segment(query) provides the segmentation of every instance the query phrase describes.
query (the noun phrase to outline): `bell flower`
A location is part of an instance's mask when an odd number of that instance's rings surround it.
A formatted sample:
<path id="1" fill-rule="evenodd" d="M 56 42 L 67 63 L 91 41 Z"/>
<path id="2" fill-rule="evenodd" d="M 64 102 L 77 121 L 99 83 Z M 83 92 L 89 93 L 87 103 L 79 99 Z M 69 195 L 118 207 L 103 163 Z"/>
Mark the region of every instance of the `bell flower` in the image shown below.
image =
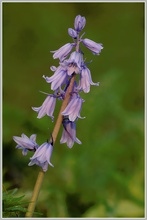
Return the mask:
<path id="1" fill-rule="evenodd" d="M 83 62 L 83 55 L 81 53 L 74 51 L 76 52 L 72 52 L 68 60 L 65 60 L 64 63 L 67 67 L 67 73 L 70 77 L 73 73 L 79 74 L 80 72 L 81 66 Z"/>
<path id="2" fill-rule="evenodd" d="M 56 103 L 56 96 L 54 95 L 48 95 L 43 103 L 40 107 L 32 107 L 32 109 L 38 113 L 38 114 L 37 118 L 41 118 L 45 116 L 45 115 L 49 115 L 47 116 L 51 117 L 52 121 L 54 120 L 54 116 L 53 115 Z"/>
<path id="3" fill-rule="evenodd" d="M 65 67 L 60 65 L 56 70 L 52 76 L 50 77 L 48 77 L 43 75 L 43 77 L 46 81 L 47 83 L 51 83 L 51 89 L 54 91 L 61 87 L 61 86 L 67 82 L 68 74 L 67 76 L 67 71 Z"/>
<path id="4" fill-rule="evenodd" d="M 90 71 L 86 66 L 85 64 L 82 68 L 80 76 L 79 84 L 78 89 L 81 90 L 82 90 L 86 93 L 88 93 L 90 90 L 90 85 L 99 86 L 99 81 L 98 83 L 94 83 L 92 80 Z"/>
<path id="5" fill-rule="evenodd" d="M 29 164 L 27 165 L 31 166 L 35 164 L 41 167 L 42 167 L 42 168 L 45 173 L 48 169 L 48 164 L 53 167 L 54 167 L 52 163 L 51 164 L 50 160 L 52 153 L 53 149 L 53 145 L 50 143 L 46 142 L 44 143 L 38 148 L 34 154 L 30 159 L 31 160 Z"/>
<path id="6" fill-rule="evenodd" d="M 36 142 L 36 134 L 32 134 L 29 139 L 25 134 L 22 134 L 21 137 L 15 136 L 13 136 L 13 140 L 18 144 L 16 147 L 17 149 L 21 149 L 22 150 L 22 154 L 25 156 L 27 155 L 28 151 L 36 151 L 39 146 Z"/>
<path id="7" fill-rule="evenodd" d="M 65 109 L 62 113 L 62 115 L 70 117 L 69 118 L 69 120 L 73 122 L 74 121 L 78 118 L 81 118 L 82 119 L 86 117 L 81 117 L 80 114 L 81 109 L 82 105 L 82 104 L 84 101 L 78 94 L 74 93 L 73 93 L 71 97 L 70 101 Z"/>
<path id="8" fill-rule="evenodd" d="M 85 46 L 90 50 L 91 50 L 93 54 L 98 55 L 99 55 L 99 54 L 103 48 L 102 44 L 101 43 L 97 43 L 89 39 L 85 38 L 86 39 L 81 40 L 84 46 Z"/>
<path id="9" fill-rule="evenodd" d="M 76 136 L 76 126 L 75 122 L 69 121 L 68 119 L 64 119 L 62 123 L 63 125 L 63 129 L 62 136 L 60 141 L 61 145 L 63 143 L 67 143 L 67 145 L 69 148 L 73 148 L 72 147 L 75 141 L 76 142 L 79 144 L 81 144 L 81 142 Z"/>
<path id="10" fill-rule="evenodd" d="M 66 44 L 57 50 L 53 51 L 50 52 L 54 53 L 53 58 L 55 59 L 59 58 L 60 61 L 63 61 L 69 54 L 73 48 L 73 47 L 77 45 L 74 43 L 68 43 Z"/>

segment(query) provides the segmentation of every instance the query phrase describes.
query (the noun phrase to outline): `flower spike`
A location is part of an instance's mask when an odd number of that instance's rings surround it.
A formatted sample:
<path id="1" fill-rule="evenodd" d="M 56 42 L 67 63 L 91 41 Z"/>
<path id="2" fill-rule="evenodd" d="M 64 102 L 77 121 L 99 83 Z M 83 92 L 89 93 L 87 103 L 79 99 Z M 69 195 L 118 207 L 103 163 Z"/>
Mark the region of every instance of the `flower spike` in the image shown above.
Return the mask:
<path id="1" fill-rule="evenodd" d="M 91 62 L 85 62 L 84 53 L 81 48 L 81 43 L 87 48 L 95 55 L 99 55 L 104 46 L 100 43 L 97 43 L 87 38 L 83 39 L 83 36 L 85 36 L 85 32 L 81 34 L 86 24 L 86 18 L 80 15 L 76 15 L 74 22 L 74 28 L 68 28 L 68 34 L 72 39 L 74 43 L 67 43 L 59 48 L 58 50 L 52 51 L 53 55 L 53 59 L 59 59 L 59 66 L 51 65 L 50 70 L 54 73 L 50 76 L 42 75 L 46 82 L 50 84 L 53 94 L 50 94 L 43 92 L 46 96 L 45 100 L 40 107 L 32 107 L 33 110 L 37 112 L 37 118 L 39 119 L 47 115 L 49 117 L 54 121 L 54 112 L 57 101 L 63 102 L 53 131 L 51 135 L 50 140 L 44 143 L 40 146 L 36 143 L 36 134 L 31 135 L 30 138 L 23 134 L 19 137 L 17 136 L 13 136 L 13 140 L 17 143 L 16 149 L 21 149 L 24 156 L 30 151 L 34 152 L 34 155 L 30 159 L 30 163 L 27 165 L 31 166 L 35 164 L 39 166 L 46 172 L 48 168 L 48 165 L 53 166 L 50 160 L 52 155 L 53 147 L 55 141 L 61 125 L 63 125 L 63 130 L 61 138 L 59 143 L 66 143 L 69 148 L 72 148 L 75 142 L 79 144 L 83 143 L 76 137 L 76 122 L 80 119 L 85 119 L 80 114 L 82 109 L 82 105 L 85 100 L 80 97 L 80 92 L 89 93 L 92 85 L 99 86 L 99 82 L 95 83 L 92 80 L 90 69 L 86 66 Z M 75 51 L 71 50 L 75 49 Z"/>

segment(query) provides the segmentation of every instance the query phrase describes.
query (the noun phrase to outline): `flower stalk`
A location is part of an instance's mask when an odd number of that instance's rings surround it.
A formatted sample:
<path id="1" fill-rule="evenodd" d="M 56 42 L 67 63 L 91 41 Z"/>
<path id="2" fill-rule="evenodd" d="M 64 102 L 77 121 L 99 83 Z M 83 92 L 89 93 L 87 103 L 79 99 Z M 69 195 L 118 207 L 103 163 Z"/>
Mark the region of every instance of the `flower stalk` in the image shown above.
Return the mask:
<path id="1" fill-rule="evenodd" d="M 52 133 L 53 143 L 55 143 L 56 139 L 62 123 L 63 119 L 63 115 L 61 114 L 64 110 L 66 107 L 69 101 L 73 87 L 75 79 L 76 74 L 73 74 L 69 85 L 65 95 L 65 98 L 60 109 L 60 111 L 57 118 L 54 128 Z M 44 178 L 45 172 L 41 170 L 38 175 L 34 189 L 31 200 L 29 204 L 27 214 L 26 212 L 26 217 L 32 217 L 36 204 L 39 194 L 42 184 Z"/>
<path id="2" fill-rule="evenodd" d="M 26 213 L 26 216 L 24 217 L 32 217 L 33 215 L 33 214 L 36 204 L 39 194 L 41 188 L 45 173 L 42 169 L 41 171 L 39 171 L 38 177 L 36 181 L 36 182 L 32 196 L 31 200 L 29 204 L 28 209 Z"/>
<path id="3" fill-rule="evenodd" d="M 65 99 L 63 101 L 59 114 L 57 118 L 56 123 L 53 130 L 52 134 L 53 142 L 55 143 L 59 130 L 63 120 L 63 116 L 62 113 L 66 107 L 69 101 L 73 88 L 76 75 L 74 73 L 72 77 L 69 85 L 65 95 Z"/>

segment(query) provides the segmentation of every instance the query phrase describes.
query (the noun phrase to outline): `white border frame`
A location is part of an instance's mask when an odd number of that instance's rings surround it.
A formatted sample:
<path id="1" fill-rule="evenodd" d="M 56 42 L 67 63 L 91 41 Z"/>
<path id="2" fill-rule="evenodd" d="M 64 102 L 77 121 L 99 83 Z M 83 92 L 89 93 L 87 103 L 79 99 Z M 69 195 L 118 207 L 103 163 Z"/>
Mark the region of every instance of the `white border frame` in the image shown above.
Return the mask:
<path id="1" fill-rule="evenodd" d="M 82 1 L 77 0 L 71 1 L 66 1 L 58 0 L 60 1 L 53 0 L 55 1 L 43 0 L 44 1 L 38 0 L 31 1 L 27 0 L 21 0 L 23 1 L 18 0 L 12 1 L 14 0 L 4 0 L 2 1 L 0 0 L 0 26 L 1 30 L 0 39 L 0 49 L 1 47 L 0 60 L 0 89 L 1 87 L 0 94 L 0 106 L 1 104 L 0 113 L 0 123 L 1 127 L 0 132 L 1 147 L 0 151 L 1 167 L 1 189 L 0 198 L 1 196 L 0 207 L 1 219 L 10 219 L 8 218 L 2 218 L 2 182 L 3 178 L 2 177 L 2 152 L 2 140 L 3 134 L 2 130 L 3 126 L 2 113 L 2 104 L 3 90 L 2 83 L 3 79 L 2 75 L 3 71 L 2 64 L 2 49 L 3 45 L 2 32 L 2 25 L 3 19 L 2 21 L 3 11 L 2 4 L 10 2 L 11 3 L 15 2 L 20 3 L 28 2 L 28 3 L 32 2 L 33 3 L 48 3 L 46 2 L 52 3 L 56 2 L 57 3 L 74 3 L 78 2 L 85 3 L 93 3 L 100 2 L 105 3 L 103 2 L 110 3 L 118 3 L 116 2 L 125 3 L 123 2 L 129 3 L 130 1 L 130 3 L 134 2 L 135 3 L 137 2 L 142 3 L 140 2 L 145 3 L 145 9 L 144 13 L 145 15 L 144 22 L 145 34 L 144 39 L 145 49 L 144 56 L 145 62 L 144 66 L 145 70 L 144 77 L 144 96 L 145 94 L 144 101 L 144 116 L 145 120 L 144 125 L 144 144 L 145 148 L 144 153 L 144 177 L 145 197 L 145 217 L 141 218 L 128 218 L 131 219 L 146 219 L 146 192 L 146 146 L 146 131 L 147 122 L 146 124 L 147 115 L 146 117 L 147 103 L 146 98 L 147 90 L 146 86 L 147 81 L 146 70 L 146 36 L 146 18 L 147 20 L 146 13 L 146 0 L 132 0 L 126 1 L 128 0 L 123 0 L 117 1 L 119 0 L 114 1 L 108 0 L 100 1 L 96 0 L 92 1 Z M 78 219 L 123 219 L 129 219 L 127 218 L 111 218 L 107 217 L 109 218 L 50 218 L 53 219 Z M 9 218 L 12 219 L 25 219 L 23 218 Z M 35 219 L 48 219 L 46 218 L 32 218 Z"/>

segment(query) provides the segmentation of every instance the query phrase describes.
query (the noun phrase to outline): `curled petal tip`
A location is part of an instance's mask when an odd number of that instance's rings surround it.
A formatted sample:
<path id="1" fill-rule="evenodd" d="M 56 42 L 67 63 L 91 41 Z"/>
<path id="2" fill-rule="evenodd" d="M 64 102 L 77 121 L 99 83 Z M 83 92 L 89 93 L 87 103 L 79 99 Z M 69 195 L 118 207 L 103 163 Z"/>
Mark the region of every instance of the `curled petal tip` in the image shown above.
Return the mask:
<path id="1" fill-rule="evenodd" d="M 55 166 L 51 163 L 48 164 L 53 167 Z"/>

